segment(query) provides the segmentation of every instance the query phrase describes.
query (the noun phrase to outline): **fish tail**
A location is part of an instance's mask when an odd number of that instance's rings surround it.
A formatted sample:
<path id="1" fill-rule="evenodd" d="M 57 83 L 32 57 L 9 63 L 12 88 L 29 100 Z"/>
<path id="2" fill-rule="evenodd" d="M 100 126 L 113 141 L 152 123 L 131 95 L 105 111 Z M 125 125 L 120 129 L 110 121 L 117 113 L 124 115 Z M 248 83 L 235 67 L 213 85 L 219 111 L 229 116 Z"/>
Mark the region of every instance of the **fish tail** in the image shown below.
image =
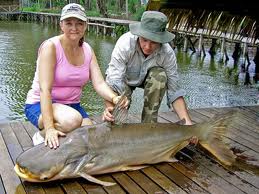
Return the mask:
<path id="1" fill-rule="evenodd" d="M 202 132 L 202 137 L 199 141 L 199 145 L 206 150 L 211 154 L 222 164 L 227 166 L 231 166 L 236 160 L 236 156 L 230 148 L 230 146 L 225 142 L 223 137 L 224 137 L 228 130 L 236 119 L 238 119 L 239 115 L 237 111 L 230 111 L 226 113 L 218 115 L 212 118 L 211 117 L 211 121 L 207 123 Z"/>

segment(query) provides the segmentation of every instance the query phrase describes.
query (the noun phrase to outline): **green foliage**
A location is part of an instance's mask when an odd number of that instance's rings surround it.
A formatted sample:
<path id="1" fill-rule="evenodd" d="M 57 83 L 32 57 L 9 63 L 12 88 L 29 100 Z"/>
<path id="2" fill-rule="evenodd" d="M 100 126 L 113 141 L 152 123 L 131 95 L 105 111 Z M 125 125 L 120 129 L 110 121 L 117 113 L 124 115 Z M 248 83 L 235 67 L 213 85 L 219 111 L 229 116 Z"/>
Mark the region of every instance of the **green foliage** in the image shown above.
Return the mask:
<path id="1" fill-rule="evenodd" d="M 90 10 L 86 12 L 87 17 L 88 16 L 95 17 L 100 17 L 100 12 L 99 12 L 95 10 Z"/>
<path id="2" fill-rule="evenodd" d="M 23 11 L 27 11 L 36 12 L 41 12 L 40 6 L 37 4 L 35 4 L 30 7 L 23 7 Z"/>
<path id="3" fill-rule="evenodd" d="M 140 21 L 141 18 L 143 13 L 146 9 L 146 7 L 145 6 L 141 6 L 139 9 L 138 8 L 136 12 L 133 16 L 133 19 L 139 21 Z"/>
<path id="4" fill-rule="evenodd" d="M 116 25 L 115 28 L 115 33 L 117 37 L 118 35 L 118 37 L 125 33 L 125 32 L 129 31 L 128 27 L 119 25 Z"/>
<path id="5" fill-rule="evenodd" d="M 48 0 L 44 0 L 40 1 L 36 0 L 32 0 L 28 1 L 24 1 L 24 2 L 22 10 L 27 11 L 37 12 L 56 13 L 60 13 L 63 6 L 64 7 L 67 3 L 67 1 L 57 0 L 52 0 L 51 3 L 51 9 L 50 6 L 50 1 Z M 126 1 L 112 0 L 108 0 L 104 2 L 107 9 L 109 17 L 121 19 L 125 19 L 126 7 Z M 128 0 L 128 9 L 129 17 L 128 19 L 136 20 L 140 20 L 141 17 L 143 12 L 145 11 L 146 7 L 140 5 L 140 0 Z M 96 7 L 96 0 L 91 0 L 89 5 L 86 5 L 86 0 L 80 0 L 79 3 L 87 8 L 86 13 L 89 16 L 96 17 L 100 17 L 101 15 Z M 124 31 L 121 29 L 117 31 Z M 89 8 L 87 7 L 90 6 Z"/>
<path id="6" fill-rule="evenodd" d="M 136 13 L 138 8 L 140 4 L 139 2 L 141 1 L 137 0 L 128 0 L 128 4 L 129 12 L 135 14 Z"/>

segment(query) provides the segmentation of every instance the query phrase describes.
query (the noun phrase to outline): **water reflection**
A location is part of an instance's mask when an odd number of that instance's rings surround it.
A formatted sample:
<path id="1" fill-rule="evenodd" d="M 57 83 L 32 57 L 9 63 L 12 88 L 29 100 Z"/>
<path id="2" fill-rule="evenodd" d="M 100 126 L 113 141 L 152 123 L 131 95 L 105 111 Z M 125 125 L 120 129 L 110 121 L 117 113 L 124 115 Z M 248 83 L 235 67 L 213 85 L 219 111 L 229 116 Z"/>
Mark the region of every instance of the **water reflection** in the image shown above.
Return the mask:
<path id="1" fill-rule="evenodd" d="M 8 120 L 24 119 L 23 107 L 27 92 L 29 90 L 34 75 L 37 50 L 42 41 L 59 33 L 59 28 L 35 23 L 17 22 L 6 22 L 0 21 L 0 106 L 1 110 L 0 115 L 0 122 L 4 122 Z M 212 59 L 209 54 L 199 57 L 196 53 L 188 52 L 177 52 L 176 48 L 176 54 L 179 66 L 180 80 L 180 84 L 187 92 L 186 100 L 189 108 L 206 107 L 211 107 L 245 105 L 254 104 L 258 103 L 258 91 L 253 85 L 248 87 L 244 85 L 244 77 L 240 69 L 234 68 L 232 59 L 224 63 L 220 58 L 220 55 L 215 55 Z M 116 40 L 110 37 L 105 37 L 101 35 L 97 36 L 94 34 L 87 34 L 86 39 L 94 49 L 103 73 L 107 67 L 110 57 L 113 48 Z M 83 93 L 82 103 L 90 114 L 100 114 L 103 109 L 103 101 L 93 90 L 92 85 L 88 84 Z M 135 113 L 141 112 L 143 91 L 138 88 L 134 94 L 133 102 L 130 112 Z M 160 111 L 167 111 L 168 109 L 164 98 Z"/>

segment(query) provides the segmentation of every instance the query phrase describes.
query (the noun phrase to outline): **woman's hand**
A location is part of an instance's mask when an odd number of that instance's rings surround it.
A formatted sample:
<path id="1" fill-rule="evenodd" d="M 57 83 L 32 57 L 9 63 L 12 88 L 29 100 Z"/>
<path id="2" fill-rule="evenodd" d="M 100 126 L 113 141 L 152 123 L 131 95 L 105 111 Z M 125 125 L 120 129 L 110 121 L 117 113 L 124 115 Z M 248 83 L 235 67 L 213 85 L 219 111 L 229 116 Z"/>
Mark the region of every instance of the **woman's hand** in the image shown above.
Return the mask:
<path id="1" fill-rule="evenodd" d="M 127 108 L 129 104 L 129 101 L 127 97 L 125 96 L 116 96 L 112 98 L 112 103 L 115 104 L 115 105 L 119 103 L 119 106 L 122 108 Z"/>
<path id="2" fill-rule="evenodd" d="M 112 101 L 113 105 L 115 105 L 119 103 L 119 107 L 127 109 L 129 104 L 129 101 L 127 97 L 125 96 L 116 96 L 112 98 Z M 114 117 L 112 113 L 114 109 L 114 106 L 109 106 L 110 107 L 106 107 L 103 113 L 102 119 L 103 121 L 114 122 Z"/>
<path id="3" fill-rule="evenodd" d="M 103 121 L 113 122 L 114 120 L 114 115 L 113 117 L 112 113 L 114 109 L 114 107 L 106 107 L 103 113 L 102 118 Z"/>
<path id="4" fill-rule="evenodd" d="M 52 148 L 57 149 L 55 148 L 59 147 L 59 142 L 58 137 L 61 136 L 66 136 L 66 134 L 62 132 L 57 130 L 54 128 L 50 128 L 46 130 L 45 141 L 45 146 L 49 146 L 52 150 Z"/>

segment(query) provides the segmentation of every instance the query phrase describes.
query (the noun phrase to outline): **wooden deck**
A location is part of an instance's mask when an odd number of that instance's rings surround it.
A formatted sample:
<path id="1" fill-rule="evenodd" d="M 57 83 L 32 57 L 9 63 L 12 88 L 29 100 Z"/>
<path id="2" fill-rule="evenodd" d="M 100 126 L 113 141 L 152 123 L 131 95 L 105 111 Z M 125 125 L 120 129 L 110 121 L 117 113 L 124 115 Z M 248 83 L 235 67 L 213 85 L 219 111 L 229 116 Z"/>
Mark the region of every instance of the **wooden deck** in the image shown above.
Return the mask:
<path id="1" fill-rule="evenodd" d="M 103 187 L 89 182 L 81 178 L 57 181 L 43 184 L 24 182 L 16 175 L 13 169 L 16 158 L 22 151 L 27 149 L 32 146 L 31 138 L 36 129 L 30 123 L 18 121 L 0 125 L 0 194 L 5 193 L 11 194 L 14 193 L 33 193 L 37 194 L 46 193 L 52 194 L 67 193 L 71 194 L 80 193 L 93 193 L 97 194 L 106 193 L 116 194 L 125 193 L 130 193 L 134 194 L 143 193 L 161 194 L 168 193 L 236 193 L 259 193 L 259 177 L 248 171 L 240 171 L 228 170 L 219 164 L 212 158 L 196 147 L 189 146 L 177 155 L 180 162 L 174 163 L 161 163 L 136 171 L 121 172 L 99 176 L 100 180 L 112 181 L 118 183 L 114 186 L 108 187 Z M 225 112 L 231 109 L 240 109 L 243 118 L 239 122 L 234 124 L 226 138 L 230 141 L 231 147 L 241 151 L 248 156 L 252 156 L 259 160 L 259 106 L 247 106 L 245 107 L 221 108 L 211 108 L 190 110 L 192 120 L 197 123 L 202 122 L 217 113 Z M 172 112 L 160 113 L 159 122 L 176 122 L 178 117 Z M 134 116 L 131 120 L 139 121 L 138 117 Z"/>

